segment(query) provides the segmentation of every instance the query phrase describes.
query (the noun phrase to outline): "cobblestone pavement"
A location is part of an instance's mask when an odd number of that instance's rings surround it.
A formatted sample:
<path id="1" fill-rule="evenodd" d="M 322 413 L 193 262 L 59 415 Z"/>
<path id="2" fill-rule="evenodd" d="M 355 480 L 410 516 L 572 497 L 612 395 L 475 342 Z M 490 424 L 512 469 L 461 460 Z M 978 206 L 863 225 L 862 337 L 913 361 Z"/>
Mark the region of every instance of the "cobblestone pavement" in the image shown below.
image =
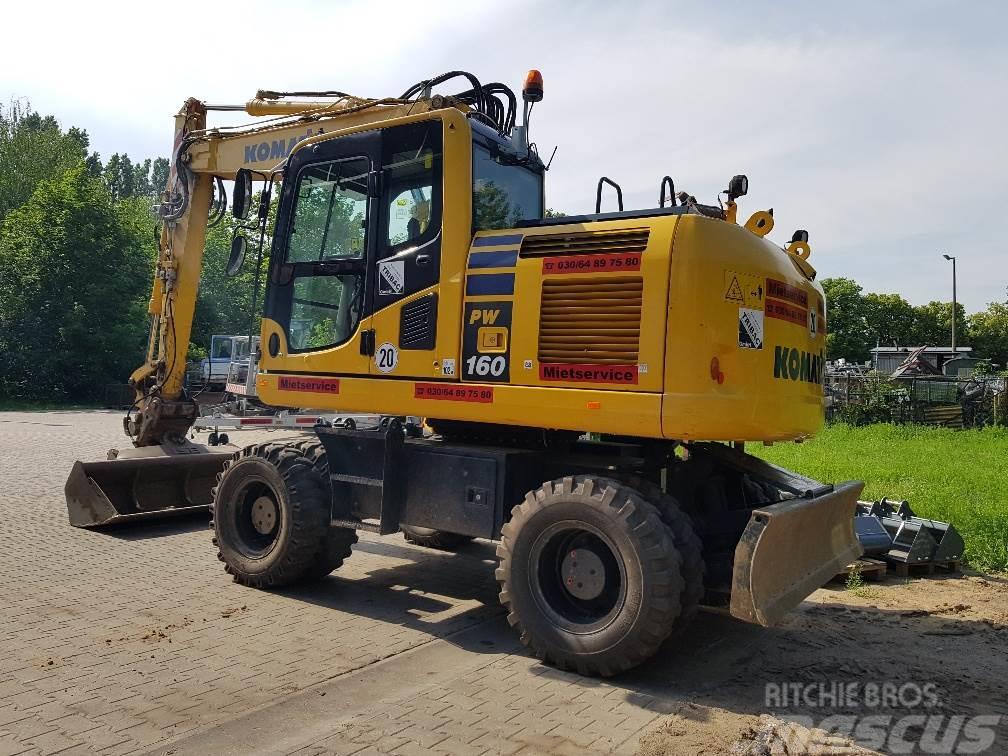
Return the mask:
<path id="1" fill-rule="evenodd" d="M 110 446 L 123 445 L 119 412 L 0 413 L 0 756 L 24 753 L 284 754 L 361 753 L 723 753 L 762 711 L 764 681 L 833 678 L 935 679 L 959 690 L 950 710 L 973 714 L 989 712 L 988 688 L 1005 697 L 1004 623 L 992 614 L 1008 595 L 999 582 L 968 579 L 987 615 L 947 620 L 939 604 L 925 619 L 906 620 L 922 594 L 904 583 L 887 587 L 855 611 L 824 589 L 775 630 L 761 630 L 707 612 L 642 668 L 611 681 L 585 679 L 542 666 L 522 652 L 497 603 L 492 543 L 476 542 L 454 555 L 411 546 L 400 538 L 363 535 L 343 569 L 312 587 L 270 592 L 247 589 L 232 582 L 216 558 L 205 517 L 90 532 L 68 526 L 62 488 L 74 459 L 100 460 Z M 963 646 L 963 659 L 986 658 L 987 664 L 936 667 L 929 661 L 947 653 L 947 635 Z M 284 435 L 257 432 L 234 435 L 243 444 Z M 916 657 L 893 650 L 913 646 Z M 654 751 L 653 742 L 673 743 Z"/>
<path id="2" fill-rule="evenodd" d="M 103 460 L 108 447 L 124 445 L 118 412 L 50 412 L 46 413 L 0 413 L 0 450 L 3 511 L 0 528 L 4 550 L 0 571 L 0 753 L 123 753 L 154 749 L 195 733 L 194 749 L 221 724 L 297 696 L 299 692 L 379 665 L 394 684 L 381 689 L 388 700 L 348 725 L 324 710 L 320 717 L 338 730 L 290 747 L 342 751 L 374 746 L 471 752 L 518 750 L 530 737 L 548 745 L 617 746 L 656 716 L 656 710 L 633 703 L 607 704 L 607 719 L 587 713 L 600 701 L 626 698 L 623 688 L 590 684 L 545 669 L 519 652 L 495 596 L 493 545 L 479 541 L 457 555 L 411 546 L 398 537 L 379 538 L 364 534 L 344 568 L 316 586 L 275 592 L 257 591 L 233 584 L 216 558 L 204 518 L 136 525 L 97 532 L 69 527 L 62 487 L 74 459 Z M 409 651 L 417 678 L 407 687 L 393 662 Z M 425 652 L 440 659 L 440 675 L 436 695 L 431 695 Z M 284 437 L 279 433 L 241 433 L 240 443 Z M 405 690 L 419 697 L 406 705 L 394 693 Z M 363 686 L 357 709 L 370 703 L 369 686 Z M 256 744 L 272 751 L 267 733 Z M 509 691 L 508 706 L 500 706 L 499 694 Z"/>

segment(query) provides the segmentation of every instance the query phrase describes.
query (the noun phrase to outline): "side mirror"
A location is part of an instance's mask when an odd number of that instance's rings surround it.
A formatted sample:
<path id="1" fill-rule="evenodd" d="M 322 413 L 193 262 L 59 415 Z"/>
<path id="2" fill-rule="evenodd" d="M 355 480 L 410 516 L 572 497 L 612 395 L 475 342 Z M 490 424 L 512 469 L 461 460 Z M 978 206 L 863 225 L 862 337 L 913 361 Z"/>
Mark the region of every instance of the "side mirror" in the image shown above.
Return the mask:
<path id="1" fill-rule="evenodd" d="M 233 238 L 229 260 L 225 272 L 226 276 L 230 278 L 236 276 L 241 270 L 243 266 L 246 254 L 247 246 L 247 241 L 245 237 L 237 233 Z"/>
<path id="2" fill-rule="evenodd" d="M 735 175 L 730 182 L 727 191 L 729 201 L 733 201 L 738 198 L 746 195 L 748 190 L 748 178 L 744 175 Z"/>
<path id="3" fill-rule="evenodd" d="M 243 168 L 237 170 L 235 178 L 232 201 L 232 213 L 234 218 L 240 220 L 247 220 L 251 209 L 252 193 L 252 173 L 247 169 Z"/>

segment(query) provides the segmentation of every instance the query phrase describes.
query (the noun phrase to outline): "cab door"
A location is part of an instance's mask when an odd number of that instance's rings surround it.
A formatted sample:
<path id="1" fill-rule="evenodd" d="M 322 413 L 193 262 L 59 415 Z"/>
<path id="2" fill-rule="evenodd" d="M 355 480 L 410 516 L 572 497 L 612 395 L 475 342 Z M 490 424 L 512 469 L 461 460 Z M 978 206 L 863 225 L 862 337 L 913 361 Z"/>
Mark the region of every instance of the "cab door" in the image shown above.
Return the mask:
<path id="1" fill-rule="evenodd" d="M 269 371 L 317 375 L 366 375 L 371 358 L 370 321 L 374 267 L 381 136 L 377 130 L 320 142 L 295 151 L 288 166 L 270 269 L 270 283 L 264 307 L 263 332 L 263 367 Z"/>
<path id="2" fill-rule="evenodd" d="M 377 212 L 376 269 L 372 285 L 374 307 L 371 325 L 374 343 L 371 374 L 393 377 L 432 377 L 432 364 L 442 365 L 435 358 L 438 337 L 437 328 L 441 273 L 443 173 L 443 129 L 441 118 L 430 118 L 386 128 L 382 131 L 381 194 Z"/>

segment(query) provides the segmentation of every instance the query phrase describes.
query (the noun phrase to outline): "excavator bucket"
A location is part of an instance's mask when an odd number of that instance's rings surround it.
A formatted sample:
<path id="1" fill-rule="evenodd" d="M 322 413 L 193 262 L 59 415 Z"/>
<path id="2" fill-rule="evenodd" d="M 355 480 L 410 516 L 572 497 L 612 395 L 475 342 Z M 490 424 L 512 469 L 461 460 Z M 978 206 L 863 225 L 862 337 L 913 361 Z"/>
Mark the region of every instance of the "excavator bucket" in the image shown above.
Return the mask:
<path id="1" fill-rule="evenodd" d="M 124 450 L 114 458 L 101 462 L 76 462 L 64 487 L 70 524 L 76 527 L 90 528 L 121 522 L 156 519 L 197 511 L 206 511 L 212 499 L 212 488 L 227 459 L 237 450 L 233 447 L 210 448 L 186 442 L 180 445 L 155 446 Z"/>
<path id="2" fill-rule="evenodd" d="M 804 496 L 761 507 L 752 511 L 750 519 L 735 550 L 730 612 L 736 618 L 766 626 L 773 625 L 811 593 L 826 583 L 844 567 L 863 555 L 855 530 L 854 515 L 858 497 L 863 487 L 862 482 L 848 482 L 810 491 Z"/>

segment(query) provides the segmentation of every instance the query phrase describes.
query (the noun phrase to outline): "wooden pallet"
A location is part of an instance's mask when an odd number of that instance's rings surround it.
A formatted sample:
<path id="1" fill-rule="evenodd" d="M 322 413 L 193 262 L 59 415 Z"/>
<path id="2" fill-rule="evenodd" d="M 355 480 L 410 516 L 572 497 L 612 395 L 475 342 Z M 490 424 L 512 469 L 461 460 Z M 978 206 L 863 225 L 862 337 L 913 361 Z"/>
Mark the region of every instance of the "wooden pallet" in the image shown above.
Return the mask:
<path id="1" fill-rule="evenodd" d="M 880 581 L 887 575 L 887 563 L 881 560 L 866 557 L 862 557 L 842 569 L 833 579 L 836 580 L 845 580 L 854 568 L 858 567 L 863 578 L 867 580 Z"/>
<path id="2" fill-rule="evenodd" d="M 890 568 L 894 574 L 901 577 L 922 576 L 931 575 L 936 572 L 951 573 L 956 573 L 960 571 L 961 564 L 961 560 L 948 560 L 948 561 L 908 563 L 893 561 L 888 563 Z"/>

